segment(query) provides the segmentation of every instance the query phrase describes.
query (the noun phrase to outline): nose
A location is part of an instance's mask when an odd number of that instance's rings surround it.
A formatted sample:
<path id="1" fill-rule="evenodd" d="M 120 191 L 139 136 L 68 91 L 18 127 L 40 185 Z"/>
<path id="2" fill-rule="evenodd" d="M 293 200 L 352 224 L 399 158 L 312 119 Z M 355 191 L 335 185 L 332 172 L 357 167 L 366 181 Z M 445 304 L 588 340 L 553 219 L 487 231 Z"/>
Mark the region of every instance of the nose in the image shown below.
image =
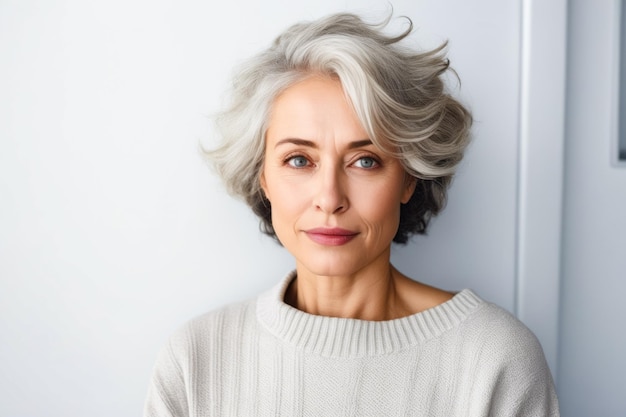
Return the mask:
<path id="1" fill-rule="evenodd" d="M 334 166 L 329 165 L 320 168 L 316 174 L 316 192 L 314 200 L 314 204 L 316 209 L 328 214 L 337 214 L 346 211 L 349 206 L 346 190 L 346 178 L 341 169 Z"/>

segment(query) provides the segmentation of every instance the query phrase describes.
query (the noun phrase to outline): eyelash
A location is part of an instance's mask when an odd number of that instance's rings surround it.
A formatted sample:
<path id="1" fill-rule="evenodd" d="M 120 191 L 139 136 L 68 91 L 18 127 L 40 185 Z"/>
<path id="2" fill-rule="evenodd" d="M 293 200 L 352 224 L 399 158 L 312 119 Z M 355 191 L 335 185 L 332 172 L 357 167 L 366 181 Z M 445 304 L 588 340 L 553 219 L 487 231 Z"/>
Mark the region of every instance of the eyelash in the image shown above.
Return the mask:
<path id="1" fill-rule="evenodd" d="M 309 158 L 302 154 L 295 154 L 289 155 L 285 158 L 283 162 L 287 165 L 295 169 L 300 169 L 307 168 L 311 162 Z M 360 161 L 364 159 L 369 159 L 373 162 L 372 166 L 367 168 L 363 167 L 358 167 L 365 170 L 370 170 L 378 168 L 381 164 L 380 160 L 376 156 L 369 154 L 364 154 L 357 157 L 351 165 L 356 165 Z M 302 158 L 306 161 L 307 165 L 303 166 L 295 166 L 291 162 L 298 158 Z"/>

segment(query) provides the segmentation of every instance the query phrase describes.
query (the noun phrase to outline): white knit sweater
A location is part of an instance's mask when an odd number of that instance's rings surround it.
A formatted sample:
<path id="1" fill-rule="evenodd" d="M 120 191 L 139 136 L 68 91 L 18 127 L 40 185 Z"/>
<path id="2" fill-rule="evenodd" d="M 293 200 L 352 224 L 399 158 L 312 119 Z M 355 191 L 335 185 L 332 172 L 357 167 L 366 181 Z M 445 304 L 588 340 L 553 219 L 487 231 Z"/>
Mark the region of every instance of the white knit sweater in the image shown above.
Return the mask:
<path id="1" fill-rule="evenodd" d="M 433 416 L 559 416 L 558 405 L 551 376 L 538 341 L 524 325 L 501 308 L 483 301 L 469 290 L 463 290 L 450 301 L 421 313 L 395 320 L 374 322 L 309 315 L 282 302 L 286 287 L 295 275 L 291 274 L 275 288 L 252 301 L 230 306 L 194 319 L 174 335 L 159 356 L 151 382 L 144 412 L 145 417 L 168 416 Z"/>

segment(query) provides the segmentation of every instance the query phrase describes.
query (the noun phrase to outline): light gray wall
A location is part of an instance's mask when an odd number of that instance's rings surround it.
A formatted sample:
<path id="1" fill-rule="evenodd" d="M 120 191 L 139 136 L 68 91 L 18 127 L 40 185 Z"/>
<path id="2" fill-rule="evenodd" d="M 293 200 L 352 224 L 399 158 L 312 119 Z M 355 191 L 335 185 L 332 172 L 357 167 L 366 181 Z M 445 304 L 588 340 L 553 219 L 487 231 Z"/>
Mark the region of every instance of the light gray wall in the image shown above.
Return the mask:
<path id="1" fill-rule="evenodd" d="M 561 298 L 561 323 L 558 384 L 563 416 L 584 417 L 592 416 L 615 417 L 626 415 L 626 304 L 623 299 L 626 290 L 626 167 L 616 167 L 613 163 L 617 116 L 615 97 L 617 91 L 618 33 L 619 1 L 574 0 L 570 2 L 569 18 L 568 79 L 563 232 L 563 258 Z"/>
<path id="2" fill-rule="evenodd" d="M 620 19 L 618 29 L 620 38 L 619 45 L 616 51 L 619 57 L 619 64 L 620 68 L 624 68 L 624 70 L 619 71 L 617 82 L 619 83 L 619 98 L 616 102 L 618 106 L 618 119 L 621 120 L 626 121 L 626 53 L 621 53 L 622 45 L 626 45 L 626 24 L 622 24 L 622 22 L 626 22 L 626 7 L 621 7 L 621 12 L 618 14 Z M 618 136 L 615 141 L 615 150 L 614 148 L 616 162 L 626 164 L 626 122 L 621 122 L 617 128 Z"/>
<path id="3" fill-rule="evenodd" d="M 198 141 L 211 144 L 207 115 L 218 109 L 232 66 L 266 45 L 288 24 L 339 10 L 352 10 L 377 19 L 388 11 L 387 0 L 292 2 L 278 0 L 225 2 L 157 0 L 43 1 L 0 2 L 0 416 L 139 415 L 155 354 L 171 332 L 189 318 L 229 302 L 250 297 L 274 284 L 294 263 L 282 249 L 258 233 L 256 220 L 246 207 L 228 197 L 197 154 Z M 420 280 L 453 290 L 469 287 L 513 312 L 519 299 L 520 277 L 518 269 L 520 170 L 522 2 L 447 0 L 393 1 L 395 15 L 410 15 L 417 29 L 415 43 L 430 48 L 449 38 L 450 61 L 463 80 L 459 95 L 471 108 L 475 117 L 474 141 L 450 193 L 449 207 L 434 223 L 430 236 L 393 251 L 393 260 L 402 270 Z M 530 326 L 541 335 L 541 322 Z M 548 331 L 542 339 L 552 345 Z"/>

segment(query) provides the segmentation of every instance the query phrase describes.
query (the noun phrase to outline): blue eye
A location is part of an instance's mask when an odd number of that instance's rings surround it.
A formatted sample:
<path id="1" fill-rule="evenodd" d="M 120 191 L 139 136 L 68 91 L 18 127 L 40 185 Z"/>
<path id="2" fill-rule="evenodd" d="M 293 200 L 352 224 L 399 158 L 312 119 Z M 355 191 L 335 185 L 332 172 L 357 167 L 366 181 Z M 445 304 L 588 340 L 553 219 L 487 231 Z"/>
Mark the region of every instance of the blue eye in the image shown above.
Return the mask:
<path id="1" fill-rule="evenodd" d="M 307 166 L 308 164 L 308 160 L 303 156 L 295 156 L 288 159 L 288 164 L 293 167 L 298 168 L 302 168 Z"/>
<path id="2" fill-rule="evenodd" d="M 363 157 L 359 159 L 358 159 L 356 163 L 358 167 L 366 169 L 370 169 L 376 167 L 377 163 L 377 162 L 374 158 L 370 157 Z"/>

